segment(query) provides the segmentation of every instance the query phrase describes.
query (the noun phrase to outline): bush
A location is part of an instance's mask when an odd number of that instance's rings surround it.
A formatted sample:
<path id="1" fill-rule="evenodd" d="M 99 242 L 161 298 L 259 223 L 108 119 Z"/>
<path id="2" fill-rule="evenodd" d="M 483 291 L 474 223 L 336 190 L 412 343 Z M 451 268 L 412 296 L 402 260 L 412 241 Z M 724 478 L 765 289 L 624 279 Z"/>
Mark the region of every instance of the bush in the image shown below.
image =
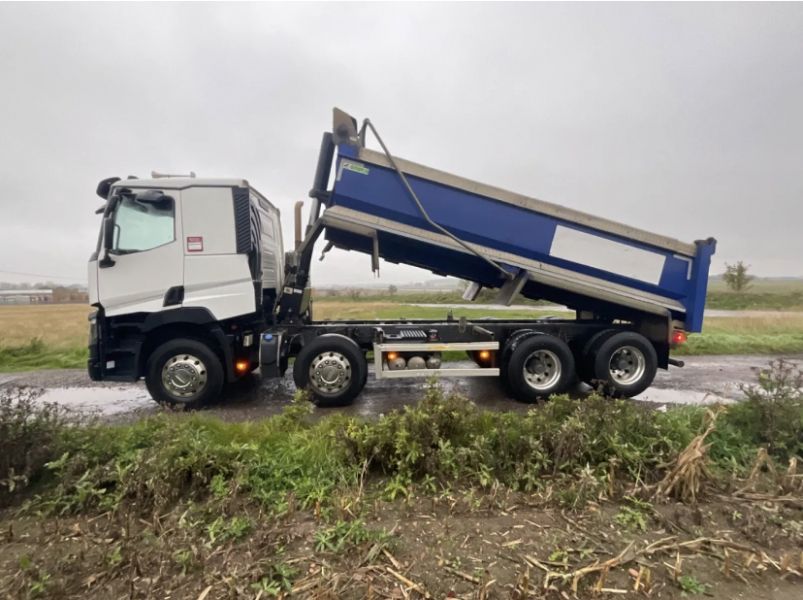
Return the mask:
<path id="1" fill-rule="evenodd" d="M 35 392 L 23 389 L 13 395 L 0 395 L 0 507 L 8 504 L 14 495 L 28 487 L 42 472 L 45 464 L 57 454 L 60 434 L 64 427 L 64 422 L 61 412 L 53 405 L 40 405 L 35 402 Z"/>
<path id="2" fill-rule="evenodd" d="M 8 503 L 13 494 L 38 479 L 42 495 L 37 506 L 59 513 L 115 508 L 123 503 L 140 511 L 160 510 L 182 500 L 211 501 L 222 505 L 235 497 L 254 502 L 272 514 L 282 514 L 296 507 L 328 510 L 343 493 L 353 494 L 363 472 L 374 474 L 386 497 L 408 496 L 415 484 L 434 492 L 440 484 L 491 487 L 501 484 L 523 492 L 554 486 L 558 500 L 573 506 L 633 484 L 651 484 L 660 480 L 688 444 L 706 428 L 705 408 L 688 406 L 661 412 L 635 402 L 592 396 L 581 399 L 559 396 L 522 414 L 480 410 L 470 401 L 431 385 L 422 401 L 369 422 L 336 414 L 312 423 L 310 403 L 300 397 L 280 415 L 252 423 L 227 423 L 208 416 L 165 413 L 130 425 L 79 424 L 68 426 L 55 408 L 36 404 L 31 393 L 0 400 L 0 502 Z M 757 385 L 745 388 L 746 401 L 725 408 L 706 440 L 706 455 L 720 471 L 742 472 L 752 463 L 759 447 L 766 446 L 771 457 L 781 462 L 803 453 L 803 408 L 800 370 L 782 361 L 761 374 Z"/>
<path id="3" fill-rule="evenodd" d="M 353 422 L 345 435 L 355 462 L 367 461 L 370 466 L 397 482 L 426 478 L 462 480 L 466 483 L 487 486 L 497 481 L 518 489 L 531 490 L 554 476 L 579 475 L 590 468 L 600 476 L 613 471 L 622 471 L 631 479 L 653 479 L 662 466 L 680 451 L 697 432 L 691 428 L 701 422 L 671 420 L 662 414 L 629 401 L 607 399 L 595 395 L 585 399 L 572 399 L 565 396 L 554 397 L 545 405 L 524 414 L 480 411 L 470 402 L 456 395 L 443 396 L 438 388 L 431 388 L 422 402 L 385 416 L 375 423 Z"/>
<path id="4" fill-rule="evenodd" d="M 758 377 L 758 383 L 742 387 L 746 400 L 731 407 L 725 415 L 726 419 L 732 427 L 746 435 L 750 444 L 766 446 L 770 455 L 779 460 L 784 461 L 796 456 L 803 456 L 803 372 L 791 362 L 781 360 L 771 362 L 769 368 L 761 371 Z"/>
<path id="5" fill-rule="evenodd" d="M 305 417 L 311 405 L 301 399 L 282 415 L 255 423 L 228 423 L 198 414 L 192 415 L 163 414 L 128 426 L 100 426 L 77 429 L 64 435 L 64 455 L 47 466 L 57 477 L 58 484 L 46 503 L 49 509 L 58 512 L 74 512 L 94 507 L 113 508 L 126 501 L 145 511 L 162 508 L 182 498 L 214 498 L 222 501 L 241 492 L 275 513 L 285 512 L 293 501 L 303 508 L 324 500 L 338 487 L 356 482 L 357 468 L 344 460 L 331 431 L 340 421 L 335 417 L 322 424 L 311 425 Z"/>

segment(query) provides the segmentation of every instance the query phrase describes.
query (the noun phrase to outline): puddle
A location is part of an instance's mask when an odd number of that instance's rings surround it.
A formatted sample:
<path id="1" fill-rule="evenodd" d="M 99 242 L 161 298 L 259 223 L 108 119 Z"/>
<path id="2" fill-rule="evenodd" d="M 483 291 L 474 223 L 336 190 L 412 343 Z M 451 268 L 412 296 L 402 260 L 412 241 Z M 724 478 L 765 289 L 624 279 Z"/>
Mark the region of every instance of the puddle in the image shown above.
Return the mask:
<path id="1" fill-rule="evenodd" d="M 2 385 L 13 381 L 18 377 L 15 375 L 8 375 L 0 374 L 0 385 Z"/>
<path id="2" fill-rule="evenodd" d="M 699 365 L 690 360 L 692 368 L 659 373 L 654 386 L 634 399 L 654 405 L 700 405 L 735 402 L 742 397 L 738 384 L 752 378 L 751 359 L 730 360 L 717 357 L 713 360 L 701 360 Z M 25 378 L 15 374 L 0 375 L 0 382 L 6 381 L 6 387 L 0 391 L 13 395 L 25 389 L 36 394 L 36 401 L 56 404 L 76 413 L 125 420 L 160 411 L 142 384 L 80 387 L 64 382 L 51 387 L 45 382 L 19 388 Z M 224 396 L 205 411 L 227 421 L 255 420 L 279 413 L 291 402 L 296 391 L 289 371 L 284 378 L 276 380 L 261 380 L 255 375 L 227 388 Z M 337 413 L 372 418 L 420 401 L 428 385 L 426 381 L 388 379 L 377 381 L 370 374 L 368 384 L 355 402 L 351 406 L 329 409 L 315 409 L 315 417 L 321 417 Z M 499 382 L 491 378 L 444 378 L 439 382 L 445 394 L 455 392 L 467 398 L 481 409 L 502 412 L 525 412 L 533 406 L 507 398 Z M 582 384 L 569 392 L 573 396 L 584 397 L 590 389 Z M 457 363 L 464 367 L 470 363 Z"/>
<path id="3" fill-rule="evenodd" d="M 55 388 L 47 389 L 36 398 L 36 402 L 56 404 L 71 411 L 84 414 L 91 414 L 109 416 L 130 413 L 143 408 L 152 408 L 156 405 L 145 390 L 133 386 L 114 388 L 105 387 L 99 388 Z"/>
<path id="4" fill-rule="evenodd" d="M 734 399 L 707 392 L 687 390 L 651 388 L 634 398 L 636 400 L 653 403 L 668 404 L 699 405 L 716 404 L 730 404 L 736 402 Z"/>

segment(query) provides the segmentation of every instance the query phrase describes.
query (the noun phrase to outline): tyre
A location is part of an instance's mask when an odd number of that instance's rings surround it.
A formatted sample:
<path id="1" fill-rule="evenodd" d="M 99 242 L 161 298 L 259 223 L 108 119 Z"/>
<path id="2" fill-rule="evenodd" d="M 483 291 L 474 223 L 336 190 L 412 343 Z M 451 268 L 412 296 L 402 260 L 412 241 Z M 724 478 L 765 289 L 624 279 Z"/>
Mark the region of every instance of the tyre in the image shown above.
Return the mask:
<path id="1" fill-rule="evenodd" d="M 203 341 L 187 338 L 178 338 L 164 343 L 156 348 L 149 357 L 146 366 L 146 387 L 153 398 L 161 404 L 188 409 L 196 409 L 218 398 L 224 385 L 224 377 L 223 366 L 219 358 L 211 348 Z"/>
<path id="2" fill-rule="evenodd" d="M 540 335 L 538 332 L 528 329 L 514 331 L 506 340 L 499 353 L 498 364 L 500 371 L 499 379 L 503 390 L 508 397 L 515 398 L 516 395 L 508 380 L 507 371 L 511 356 L 513 352 L 524 339 L 531 336 Z"/>
<path id="3" fill-rule="evenodd" d="M 573 381 L 575 370 L 575 362 L 571 351 L 566 343 L 554 336 L 540 334 L 527 337 L 518 343 L 510 355 L 506 369 L 507 382 L 515 398 L 524 402 L 533 402 L 541 398 L 547 398 L 551 395 L 564 392 Z"/>
<path id="4" fill-rule="evenodd" d="M 634 397 L 650 387 L 657 371 L 657 354 L 652 344 L 643 335 L 633 332 L 623 331 L 606 338 L 598 345 L 593 355 L 593 370 L 594 380 L 600 383 L 603 391 L 608 395 L 615 397 Z"/>
<path id="5" fill-rule="evenodd" d="M 577 373 L 579 380 L 593 387 L 595 386 L 594 364 L 594 360 L 597 349 L 606 339 L 618 333 L 618 330 L 609 329 L 595 333 L 585 344 L 580 354 L 577 358 Z"/>
<path id="6" fill-rule="evenodd" d="M 327 334 L 316 338 L 304 346 L 298 354 L 293 367 L 294 380 L 297 388 L 307 390 L 311 393 L 313 402 L 320 407 L 342 406 L 350 404 L 362 390 L 367 380 L 367 363 L 364 354 L 354 340 L 341 335 Z"/>

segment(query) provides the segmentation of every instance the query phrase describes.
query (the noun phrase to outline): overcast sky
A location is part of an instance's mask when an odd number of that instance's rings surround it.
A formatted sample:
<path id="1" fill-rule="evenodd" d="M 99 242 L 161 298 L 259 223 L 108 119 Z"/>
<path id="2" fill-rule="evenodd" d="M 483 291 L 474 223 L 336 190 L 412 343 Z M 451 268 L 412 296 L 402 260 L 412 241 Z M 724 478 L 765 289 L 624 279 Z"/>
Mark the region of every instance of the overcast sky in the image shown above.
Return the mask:
<path id="1" fill-rule="evenodd" d="M 333 105 L 374 121 L 394 154 L 464 176 L 688 241 L 713 236 L 720 242 L 712 271 L 721 271 L 725 261 L 746 260 L 760 276 L 803 275 L 803 4 L 531 4 L 363 5 L 359 4 L 251 5 L 16 5 L 3 3 L 0 14 L 0 270 L 38 273 L 86 282 L 86 262 L 98 235 L 96 181 L 109 176 L 147 175 L 154 170 L 246 178 L 283 210 L 286 241 L 292 236 L 292 204 L 310 189 L 322 130 L 330 129 Z M 332 252 L 312 273 L 317 284 L 371 281 L 368 256 Z M 382 282 L 397 283 L 432 278 L 416 269 L 382 264 Z M 22 281 L 36 278 L 0 273 L 0 280 Z"/>

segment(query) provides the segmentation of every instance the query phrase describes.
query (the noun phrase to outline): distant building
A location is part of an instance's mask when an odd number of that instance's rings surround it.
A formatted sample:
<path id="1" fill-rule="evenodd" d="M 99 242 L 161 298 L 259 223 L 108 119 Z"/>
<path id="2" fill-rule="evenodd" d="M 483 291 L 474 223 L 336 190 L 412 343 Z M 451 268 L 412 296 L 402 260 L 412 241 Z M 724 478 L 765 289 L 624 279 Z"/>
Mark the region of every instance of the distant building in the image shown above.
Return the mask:
<path id="1" fill-rule="evenodd" d="M 11 289 L 9 290 L 0 290 L 0 305 L 15 304 L 20 305 L 53 303 L 53 289 L 33 289 L 15 290 Z"/>

